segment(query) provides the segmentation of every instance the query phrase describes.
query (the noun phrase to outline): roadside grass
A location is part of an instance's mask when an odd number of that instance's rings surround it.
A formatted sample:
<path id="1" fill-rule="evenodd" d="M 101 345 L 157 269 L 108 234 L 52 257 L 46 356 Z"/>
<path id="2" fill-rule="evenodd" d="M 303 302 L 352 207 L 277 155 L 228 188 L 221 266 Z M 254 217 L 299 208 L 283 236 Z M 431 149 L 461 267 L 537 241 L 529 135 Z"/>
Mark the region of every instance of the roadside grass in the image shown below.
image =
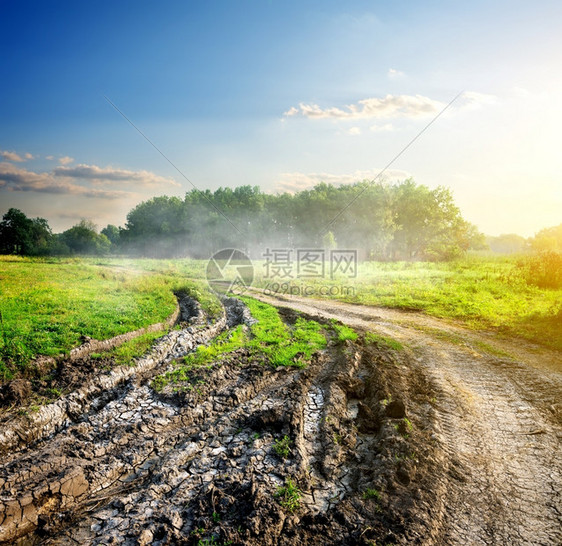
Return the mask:
<path id="1" fill-rule="evenodd" d="M 211 316 L 216 317 L 222 312 L 219 301 L 209 290 L 205 281 L 205 260 L 179 260 L 96 258 L 24 258 L 0 255 L 0 382 L 27 371 L 30 360 L 38 355 L 52 356 L 67 352 L 79 344 L 81 336 L 104 339 L 162 321 L 172 313 L 176 304 L 175 292 L 183 291 L 196 298 Z M 511 336 L 515 335 L 555 349 L 562 349 L 562 288 L 539 288 L 545 284 L 532 277 L 536 268 L 527 258 L 470 256 L 462 260 L 448 263 L 409 262 L 359 264 L 357 278 L 342 276 L 331 279 L 302 279 L 298 283 L 311 288 L 316 297 L 329 297 L 352 303 L 421 311 L 433 316 L 461 320 L 466 326 L 476 329 L 489 329 Z M 267 325 L 249 342 L 253 349 L 263 349 L 275 365 L 287 365 L 302 353 L 308 355 L 307 339 L 318 341 L 319 329 L 303 321 L 290 334 L 280 319 L 263 317 Z M 264 287 L 268 279 L 259 276 L 260 264 L 256 262 L 257 281 L 253 285 Z M 334 296 L 321 296 L 320 287 L 334 288 Z"/>
<path id="2" fill-rule="evenodd" d="M 383 349 L 390 349 L 396 351 L 400 351 L 404 350 L 404 346 L 398 341 L 394 339 L 371 332 L 367 332 L 364 336 L 364 340 L 366 344 L 374 345 L 378 348 Z"/>
<path id="3" fill-rule="evenodd" d="M 156 340 L 167 333 L 166 328 L 152 332 L 148 332 L 128 341 L 127 341 L 116 347 L 108 350 L 97 353 L 92 353 L 92 358 L 112 358 L 116 365 L 133 365 L 135 359 L 141 357 L 149 350 Z"/>
<path id="4" fill-rule="evenodd" d="M 325 347 L 327 342 L 321 326 L 316 322 L 299 317 L 291 328 L 282 321 L 277 308 L 249 297 L 240 297 L 248 307 L 253 317 L 258 321 L 251 326 L 249 333 L 240 325 L 219 335 L 207 345 L 201 345 L 193 352 L 184 357 L 181 364 L 174 369 L 154 378 L 151 385 L 156 391 L 161 391 L 169 384 L 191 383 L 195 372 L 199 368 L 210 367 L 224 356 L 243 347 L 249 349 L 254 356 L 266 359 L 272 367 L 282 366 L 305 367 L 308 363 L 314 352 Z"/>
<path id="5" fill-rule="evenodd" d="M 247 345 L 250 349 L 265 356 L 274 367 L 281 366 L 288 366 L 305 367 L 314 352 L 325 347 L 327 342 L 319 323 L 299 317 L 292 329 L 283 323 L 276 308 L 257 300 L 242 296 L 252 315 L 259 321 L 251 326 L 252 337 Z"/>
<path id="6" fill-rule="evenodd" d="M 527 263 L 528 257 L 509 256 L 489 257 L 471 255 L 455 262 L 367 262 L 359 264 L 357 278 L 349 278 L 342 274 L 332 279 L 300 279 L 296 287 L 306 287 L 313 297 L 338 300 L 350 303 L 418 311 L 437 317 L 460 320 L 468 327 L 475 329 L 490 329 L 509 335 L 521 337 L 555 349 L 562 349 L 562 288 L 540 288 L 529 274 Z M 265 288 L 270 280 L 262 276 L 253 284 L 257 287 Z M 290 293 L 291 285 L 283 287 L 284 293 Z"/>
<path id="7" fill-rule="evenodd" d="M 221 308 L 220 303 L 206 288 L 201 271 L 202 265 L 192 261 L 132 260 L 88 258 L 54 259 L 23 258 L 0 255 L 0 381 L 10 379 L 21 373 L 25 373 L 31 359 L 38 355 L 52 356 L 67 352 L 79 344 L 82 335 L 101 340 L 164 321 L 174 310 L 177 303 L 173 292 L 183 291 L 195 296 L 206 310 L 216 317 Z"/>
<path id="8" fill-rule="evenodd" d="M 342 343 L 346 341 L 346 340 L 355 341 L 359 338 L 358 334 L 352 328 L 341 323 L 333 319 L 330 320 L 330 325 L 332 329 L 336 335 L 336 339 L 338 343 Z"/>

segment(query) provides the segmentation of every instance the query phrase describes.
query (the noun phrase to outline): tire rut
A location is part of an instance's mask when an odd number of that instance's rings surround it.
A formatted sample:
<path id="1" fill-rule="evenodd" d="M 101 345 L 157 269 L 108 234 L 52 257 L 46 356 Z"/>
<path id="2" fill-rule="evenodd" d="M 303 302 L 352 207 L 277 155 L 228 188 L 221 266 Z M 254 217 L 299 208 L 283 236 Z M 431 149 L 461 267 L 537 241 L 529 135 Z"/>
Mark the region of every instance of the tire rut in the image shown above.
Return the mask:
<path id="1" fill-rule="evenodd" d="M 444 456 L 442 472 L 436 478 L 435 488 L 447 492 L 442 506 L 439 544 L 526 544 L 557 545 L 562 543 L 562 463 L 559 458 L 562 441 L 562 430 L 559 405 L 562 398 L 562 375 L 551 371 L 550 362 L 542 369 L 527 364 L 524 351 L 509 359 L 475 351 L 474 344 L 458 344 L 414 328 L 416 317 L 411 314 L 387 313 L 386 310 L 284 296 L 279 304 L 314 315 L 337 319 L 354 326 L 392 336 L 408 344 L 415 356 L 416 363 L 436 392 L 436 431 L 432 437 L 433 443 L 443 449 Z M 466 340 L 478 339 L 474 332 L 466 332 Z M 444 322 L 440 331 L 449 332 L 451 326 Z M 259 297 L 270 304 L 276 300 L 270 297 Z M 547 358 L 553 353 L 543 350 L 543 358 Z M 535 356 L 540 358 L 541 352 L 535 348 Z M 459 327 L 454 327 L 455 333 L 463 333 Z M 435 330 L 438 322 L 431 320 L 432 326 Z M 426 323 L 426 317 L 420 317 L 420 322 Z"/>

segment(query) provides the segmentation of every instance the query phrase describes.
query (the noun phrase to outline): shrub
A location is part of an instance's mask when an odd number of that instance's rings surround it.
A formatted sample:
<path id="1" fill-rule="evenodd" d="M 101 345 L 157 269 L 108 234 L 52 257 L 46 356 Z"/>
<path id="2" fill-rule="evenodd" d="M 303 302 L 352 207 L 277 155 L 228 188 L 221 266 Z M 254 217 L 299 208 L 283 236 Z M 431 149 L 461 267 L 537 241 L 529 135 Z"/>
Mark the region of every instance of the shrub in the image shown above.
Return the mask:
<path id="1" fill-rule="evenodd" d="M 528 284 L 536 286 L 543 289 L 558 289 L 562 288 L 562 253 L 551 251 L 546 251 L 536 255 L 530 256 L 519 262 L 517 266 L 522 276 Z"/>

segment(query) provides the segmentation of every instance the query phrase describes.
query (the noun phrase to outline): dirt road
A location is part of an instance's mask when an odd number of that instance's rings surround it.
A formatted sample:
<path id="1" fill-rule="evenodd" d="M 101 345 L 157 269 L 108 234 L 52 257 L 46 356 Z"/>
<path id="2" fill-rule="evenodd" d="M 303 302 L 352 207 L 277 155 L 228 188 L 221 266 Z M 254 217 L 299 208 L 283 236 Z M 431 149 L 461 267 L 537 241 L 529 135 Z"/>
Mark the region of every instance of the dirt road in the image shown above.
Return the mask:
<path id="1" fill-rule="evenodd" d="M 308 314 L 337 319 L 354 326 L 388 335 L 408 345 L 414 353 L 416 362 L 435 390 L 437 402 L 437 438 L 446 453 L 443 471 L 436 479 L 442 481 L 446 495 L 442 500 L 442 544 L 562 544 L 562 355 L 521 341 L 498 339 L 491 335 L 466 330 L 459 326 L 422 315 L 386 309 L 291 297 L 276 298 L 260 296 L 264 301 L 284 305 Z"/>
<path id="2" fill-rule="evenodd" d="M 6 445 L 0 466 L 0 542 L 27 544 L 246 544 L 251 545 L 334 544 L 415 544 L 558 545 L 562 543 L 562 463 L 559 456 L 562 439 L 560 354 L 468 331 L 458 326 L 416 314 L 295 298 L 259 297 L 282 308 L 283 319 L 291 325 L 299 312 L 323 322 L 332 341 L 306 368 L 273 368 L 244 348 L 203 369 L 195 370 L 182 389 L 152 390 L 150 380 L 181 356 L 228 327 L 249 320 L 238 306 L 229 304 L 225 320 L 210 326 L 199 316 L 199 323 L 169 335 L 132 368 L 93 372 L 83 386 L 54 404 L 53 418 L 31 432 L 20 419 L 18 428 L 3 436 Z M 407 348 L 400 352 L 363 340 L 338 342 L 330 328 L 329 318 L 400 340 Z"/>

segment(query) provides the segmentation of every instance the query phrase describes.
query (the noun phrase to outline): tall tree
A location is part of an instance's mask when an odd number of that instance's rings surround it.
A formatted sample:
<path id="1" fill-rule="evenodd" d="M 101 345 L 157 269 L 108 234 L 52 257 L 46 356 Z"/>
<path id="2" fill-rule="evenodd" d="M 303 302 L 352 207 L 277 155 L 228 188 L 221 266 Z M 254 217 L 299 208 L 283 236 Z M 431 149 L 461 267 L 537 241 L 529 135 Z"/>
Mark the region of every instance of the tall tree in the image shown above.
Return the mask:
<path id="1" fill-rule="evenodd" d="M 42 218 L 29 219 L 20 209 L 11 208 L 3 217 L 0 227 L 0 252 L 8 254 L 31 255 L 45 254 L 49 252 L 50 247 L 53 237 L 52 233 L 47 221 Z"/>

